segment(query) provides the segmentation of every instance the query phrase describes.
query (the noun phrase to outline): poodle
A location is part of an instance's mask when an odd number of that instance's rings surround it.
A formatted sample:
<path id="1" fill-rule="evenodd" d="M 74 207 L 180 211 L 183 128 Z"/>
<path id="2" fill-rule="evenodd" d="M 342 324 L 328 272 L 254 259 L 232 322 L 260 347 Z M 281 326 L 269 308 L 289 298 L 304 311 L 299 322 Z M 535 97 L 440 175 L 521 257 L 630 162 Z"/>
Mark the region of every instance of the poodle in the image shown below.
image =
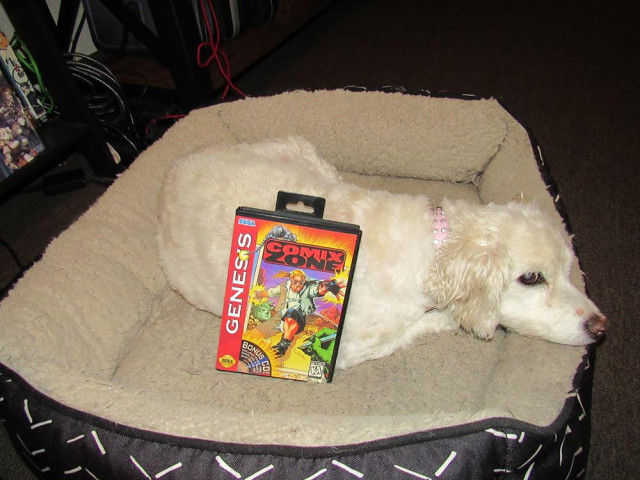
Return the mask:
<path id="1" fill-rule="evenodd" d="M 483 339 L 491 339 L 498 326 L 526 335 L 568 345 L 585 345 L 601 339 L 609 323 L 596 306 L 570 282 L 569 271 L 575 259 L 567 235 L 535 206 L 521 203 L 476 205 L 461 201 L 444 201 L 437 211 L 425 195 L 406 195 L 367 189 L 343 181 L 334 166 L 320 158 L 312 145 L 295 136 L 284 140 L 210 148 L 177 160 L 168 172 L 161 191 L 158 242 L 160 263 L 172 287 L 194 306 L 220 316 L 222 312 L 229 257 L 219 253 L 230 251 L 234 214 L 238 205 L 272 210 L 279 189 L 327 198 L 325 218 L 361 225 L 363 233 L 338 355 L 337 368 L 347 368 L 391 353 L 416 343 L 423 335 L 461 328 Z"/>

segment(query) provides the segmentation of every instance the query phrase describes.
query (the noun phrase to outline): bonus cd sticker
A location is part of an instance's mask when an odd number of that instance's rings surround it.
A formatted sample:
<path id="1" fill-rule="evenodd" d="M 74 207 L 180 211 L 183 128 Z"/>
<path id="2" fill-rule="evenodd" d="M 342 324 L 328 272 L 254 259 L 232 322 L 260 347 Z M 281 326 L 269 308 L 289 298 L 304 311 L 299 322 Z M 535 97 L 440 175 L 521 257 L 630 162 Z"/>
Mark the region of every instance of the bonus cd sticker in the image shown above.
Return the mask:
<path id="1" fill-rule="evenodd" d="M 243 340 L 240 355 L 240 361 L 246 365 L 248 372 L 254 374 L 271 376 L 271 363 L 266 353 L 258 346 L 248 341 Z"/>

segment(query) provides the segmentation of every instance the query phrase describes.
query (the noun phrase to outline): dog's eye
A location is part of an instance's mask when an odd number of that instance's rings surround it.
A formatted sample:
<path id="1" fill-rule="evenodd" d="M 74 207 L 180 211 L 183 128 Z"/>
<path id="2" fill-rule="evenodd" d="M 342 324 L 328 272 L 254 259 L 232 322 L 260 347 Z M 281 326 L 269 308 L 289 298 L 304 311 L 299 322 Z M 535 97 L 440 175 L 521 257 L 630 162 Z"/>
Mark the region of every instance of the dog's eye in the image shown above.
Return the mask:
<path id="1" fill-rule="evenodd" d="M 546 283 L 546 280 L 542 273 L 538 272 L 528 272 L 521 275 L 517 280 L 524 285 L 531 286 L 538 285 Z"/>

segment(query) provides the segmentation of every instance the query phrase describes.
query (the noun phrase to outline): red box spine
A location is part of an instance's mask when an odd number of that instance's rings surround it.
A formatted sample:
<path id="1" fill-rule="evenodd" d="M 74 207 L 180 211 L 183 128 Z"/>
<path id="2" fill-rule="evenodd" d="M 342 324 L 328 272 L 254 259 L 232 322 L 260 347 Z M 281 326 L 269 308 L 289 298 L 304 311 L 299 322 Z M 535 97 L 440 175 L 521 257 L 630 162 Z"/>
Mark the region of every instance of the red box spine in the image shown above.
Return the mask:
<path id="1" fill-rule="evenodd" d="M 216 368 L 228 371 L 237 371 L 238 363 L 239 342 L 241 341 L 249 306 L 249 298 L 252 280 L 251 276 L 254 253 L 256 246 L 256 233 L 250 222 L 242 222 L 240 218 L 236 217 L 232 241 L 228 274 L 219 340 L 218 353 Z"/>

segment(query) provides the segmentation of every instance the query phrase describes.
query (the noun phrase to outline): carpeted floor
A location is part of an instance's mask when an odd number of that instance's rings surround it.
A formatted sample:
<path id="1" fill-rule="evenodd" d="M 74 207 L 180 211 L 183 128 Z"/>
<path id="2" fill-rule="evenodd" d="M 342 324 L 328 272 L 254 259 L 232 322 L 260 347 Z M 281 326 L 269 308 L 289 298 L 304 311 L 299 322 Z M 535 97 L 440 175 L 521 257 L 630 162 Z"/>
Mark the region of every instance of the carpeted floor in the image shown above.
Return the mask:
<path id="1" fill-rule="evenodd" d="M 640 62 L 640 4 L 634 0 L 602 2 L 591 0 L 487 1 L 341 0 L 239 79 L 236 84 L 251 96 L 296 89 L 338 88 L 349 85 L 370 87 L 401 86 L 411 90 L 447 91 L 497 97 L 514 116 L 534 133 L 557 183 L 575 234 L 575 240 L 591 295 L 614 324 L 607 339 L 598 349 L 593 396 L 591 452 L 586 478 L 593 480 L 637 478 L 640 467 L 640 380 L 636 372 L 640 362 L 640 333 L 632 325 L 640 310 L 638 263 L 640 256 L 640 234 L 638 227 L 640 204 L 640 88 L 638 77 Z M 42 248 L 80 214 L 101 193 L 102 186 L 92 185 L 84 190 L 46 198 L 38 193 L 24 193 L 0 205 L 0 238 L 11 245 L 24 265 L 40 254 Z M 7 480 L 30 478 L 10 453 L 4 435 L 0 435 L 0 478 Z M 17 271 L 14 261 L 0 245 L 0 286 L 9 281 Z"/>

